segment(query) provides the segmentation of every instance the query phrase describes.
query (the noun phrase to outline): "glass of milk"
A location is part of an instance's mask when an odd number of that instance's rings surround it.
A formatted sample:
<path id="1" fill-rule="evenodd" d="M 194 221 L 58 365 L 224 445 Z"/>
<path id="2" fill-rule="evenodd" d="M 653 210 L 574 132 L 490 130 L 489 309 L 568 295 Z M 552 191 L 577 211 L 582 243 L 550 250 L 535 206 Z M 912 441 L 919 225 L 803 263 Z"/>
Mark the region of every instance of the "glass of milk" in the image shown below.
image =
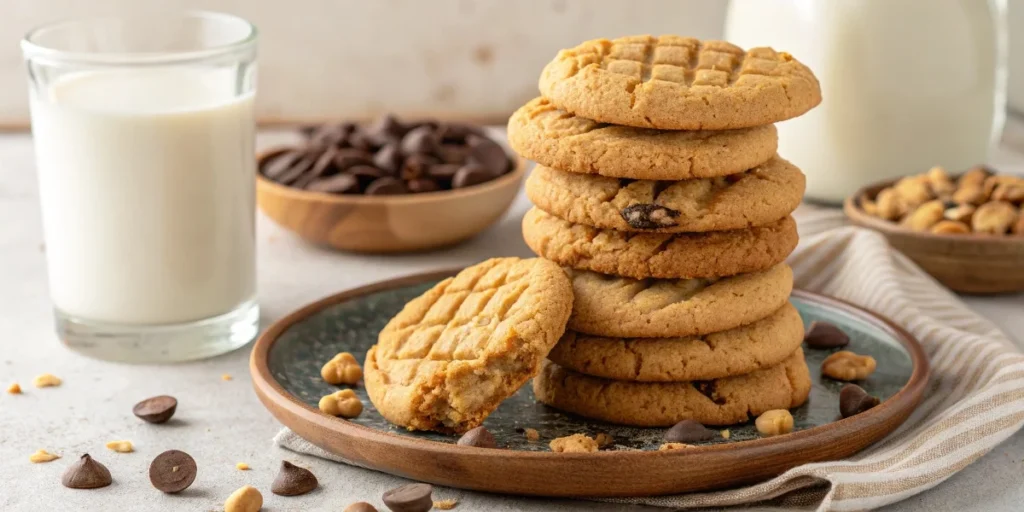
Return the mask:
<path id="1" fill-rule="evenodd" d="M 254 184 L 254 106 L 257 29 L 243 19 L 224 14 L 193 12 L 155 18 L 100 18 L 71 21 L 40 27 L 27 34 L 22 42 L 27 70 L 50 288 L 59 339 L 73 350 L 101 359 L 134 362 L 167 362 L 209 357 L 240 347 L 256 336 L 259 317 L 255 281 Z"/>

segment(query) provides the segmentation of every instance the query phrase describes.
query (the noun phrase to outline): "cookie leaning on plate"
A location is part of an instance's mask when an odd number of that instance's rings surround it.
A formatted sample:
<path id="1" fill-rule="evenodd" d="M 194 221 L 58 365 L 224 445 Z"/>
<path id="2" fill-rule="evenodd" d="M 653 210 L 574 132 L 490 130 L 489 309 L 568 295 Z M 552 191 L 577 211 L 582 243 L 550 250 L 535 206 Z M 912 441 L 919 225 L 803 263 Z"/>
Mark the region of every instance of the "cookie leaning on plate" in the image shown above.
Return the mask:
<path id="1" fill-rule="evenodd" d="M 563 50 L 543 69 L 539 84 L 541 93 L 557 106 L 573 114 L 598 121 L 630 126 L 676 130 L 722 130 L 764 125 L 797 117 L 821 102 L 820 86 L 812 71 L 788 54 L 768 48 L 754 48 L 747 51 L 724 41 L 703 41 L 686 37 L 640 35 L 609 40 L 599 39 L 585 42 L 571 49 Z"/>
<path id="2" fill-rule="evenodd" d="M 637 280 L 577 270 L 570 271 L 575 297 L 573 312 L 568 324 L 571 330 L 600 336 L 630 338 L 635 337 L 658 338 L 699 335 L 732 329 L 767 317 L 780 308 L 788 301 L 793 282 L 792 269 L 782 263 L 764 271 L 717 279 L 645 279 Z"/>
<path id="3" fill-rule="evenodd" d="M 777 147 L 777 130 L 772 124 L 728 131 L 665 131 L 607 124 L 576 116 L 556 107 L 545 98 L 535 98 L 511 115 L 508 125 L 509 144 L 518 154 L 546 166 L 571 172 L 633 179 L 674 180 L 722 176 L 747 170 L 767 161 L 774 155 Z"/>
<path id="4" fill-rule="evenodd" d="M 767 162 L 747 171 L 722 177 L 693 179 L 673 182 L 646 180 L 627 180 L 567 172 L 541 166 L 536 167 L 527 181 L 526 192 L 530 200 L 539 208 L 570 222 L 621 231 L 692 232 L 731 230 L 770 224 L 788 215 L 799 206 L 805 187 L 805 177 L 799 169 L 782 158 L 774 157 Z"/>
<path id="5" fill-rule="evenodd" d="M 782 308 L 765 318 L 744 326 L 701 336 L 670 338 L 609 338 L 567 331 L 547 358 L 565 368 L 582 374 L 610 379 L 644 382 L 675 382 L 713 379 L 745 374 L 779 364 L 801 346 L 804 334 L 803 322 L 795 307 L 787 302 Z"/>
<path id="6" fill-rule="evenodd" d="M 795 220 L 788 216 L 767 225 L 745 229 L 699 233 L 637 233 L 602 229 L 569 222 L 532 207 L 523 218 L 523 236 L 528 246 L 538 255 L 568 267 L 639 279 L 652 277 L 663 278 L 719 277 L 764 270 L 784 261 L 799 242 Z"/>
<path id="7" fill-rule="evenodd" d="M 562 335 L 573 304 L 571 284 L 564 271 L 554 263 L 540 259 L 498 258 L 467 268 L 454 277 L 443 281 L 407 304 L 381 331 L 377 344 L 368 351 L 364 368 L 366 389 L 374 406 L 387 420 L 412 430 L 430 430 L 461 433 L 477 426 L 504 400 L 538 372 L 540 363 Z"/>
<path id="8" fill-rule="evenodd" d="M 533 381 L 534 392 L 538 401 L 565 411 L 589 418 L 620 424 L 648 427 L 669 426 L 685 419 L 691 419 L 706 425 L 727 425 L 744 422 L 768 410 L 793 408 L 805 403 L 810 391 L 811 380 L 802 349 L 798 349 L 780 364 L 744 375 L 707 381 L 656 383 L 617 381 L 583 375 L 561 367 L 550 361 L 545 361 L 540 374 Z"/>

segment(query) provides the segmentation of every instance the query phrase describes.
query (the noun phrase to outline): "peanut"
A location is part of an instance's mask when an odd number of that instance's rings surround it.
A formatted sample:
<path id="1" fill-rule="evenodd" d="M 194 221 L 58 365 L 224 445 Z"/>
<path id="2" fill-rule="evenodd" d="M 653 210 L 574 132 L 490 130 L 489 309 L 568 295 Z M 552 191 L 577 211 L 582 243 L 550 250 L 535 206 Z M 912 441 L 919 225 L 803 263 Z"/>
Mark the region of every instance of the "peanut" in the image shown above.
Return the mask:
<path id="1" fill-rule="evenodd" d="M 755 425 L 759 433 L 766 437 L 784 434 L 792 432 L 794 425 L 794 421 L 790 412 L 784 409 L 768 410 L 755 419 Z"/>
<path id="2" fill-rule="evenodd" d="M 967 234 L 971 232 L 970 227 L 966 224 L 962 222 L 949 220 L 942 220 L 931 227 L 929 231 L 936 234 Z"/>
<path id="3" fill-rule="evenodd" d="M 901 223 L 905 226 L 915 231 L 926 231 L 941 220 L 944 214 L 944 206 L 942 201 L 938 200 L 932 200 L 921 205 L 904 218 Z"/>
<path id="4" fill-rule="evenodd" d="M 53 387 L 60 386 L 62 383 L 61 379 L 53 375 L 48 373 L 44 373 L 36 377 L 33 381 L 33 385 L 38 388 L 49 387 Z"/>
<path id="5" fill-rule="evenodd" d="M 573 435 L 554 439 L 549 444 L 552 451 L 560 453 L 564 452 L 569 453 L 573 452 L 580 453 L 594 452 L 598 450 L 598 442 L 594 439 L 583 434 L 573 434 Z"/>
<path id="6" fill-rule="evenodd" d="M 35 463 L 44 463 L 53 461 L 61 457 L 58 455 L 47 452 L 46 450 L 40 449 L 34 453 L 29 456 L 30 462 Z"/>
<path id="7" fill-rule="evenodd" d="M 946 171 L 941 167 L 936 166 L 929 170 L 926 176 L 932 192 L 936 197 L 950 197 L 956 189 L 956 185 Z"/>
<path id="8" fill-rule="evenodd" d="M 255 488 L 247 485 L 238 489 L 229 496 L 225 503 L 225 512 L 257 512 L 262 508 L 263 502 L 262 494 Z"/>
<path id="9" fill-rule="evenodd" d="M 356 385 L 363 374 L 362 370 L 354 356 L 350 353 L 346 352 L 342 352 L 334 356 L 331 360 L 324 364 L 321 370 L 321 377 L 328 383 L 336 385 L 341 384 Z"/>
<path id="10" fill-rule="evenodd" d="M 993 234 L 999 235 L 1004 234 L 1017 222 L 1018 213 L 1011 203 L 1000 201 L 992 201 L 979 206 L 972 219 L 972 227 L 975 232 Z"/>
<path id="11" fill-rule="evenodd" d="M 362 412 L 363 404 L 351 389 L 343 389 L 321 398 L 318 405 L 320 410 L 325 413 L 335 416 L 340 416 L 346 418 L 355 418 Z"/>
<path id="12" fill-rule="evenodd" d="M 876 361 L 873 357 L 859 355 L 851 351 L 844 350 L 832 354 L 825 359 L 821 366 L 821 370 L 822 374 L 833 379 L 844 381 L 862 380 L 865 379 L 873 373 L 877 365 Z"/>
<path id="13" fill-rule="evenodd" d="M 114 441 L 108 442 L 105 446 L 109 449 L 119 453 L 130 453 L 134 451 L 133 445 L 130 441 L 124 440 L 120 440 L 118 441 Z"/>

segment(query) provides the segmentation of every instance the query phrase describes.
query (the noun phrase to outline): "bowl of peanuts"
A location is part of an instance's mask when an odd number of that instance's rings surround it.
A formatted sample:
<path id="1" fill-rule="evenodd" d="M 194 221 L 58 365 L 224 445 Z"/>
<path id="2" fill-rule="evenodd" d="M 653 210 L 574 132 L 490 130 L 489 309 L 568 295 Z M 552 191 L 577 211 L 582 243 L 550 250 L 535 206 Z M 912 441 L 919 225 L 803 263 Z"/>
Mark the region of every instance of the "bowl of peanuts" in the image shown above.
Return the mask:
<path id="1" fill-rule="evenodd" d="M 978 166 L 958 175 L 952 175 L 939 166 L 923 173 L 867 186 L 845 200 L 844 211 L 853 224 L 877 230 L 886 236 L 891 246 L 903 253 L 944 285 L 957 292 L 977 294 L 1006 293 L 1024 291 L 1024 177 L 998 173 L 987 167 Z"/>

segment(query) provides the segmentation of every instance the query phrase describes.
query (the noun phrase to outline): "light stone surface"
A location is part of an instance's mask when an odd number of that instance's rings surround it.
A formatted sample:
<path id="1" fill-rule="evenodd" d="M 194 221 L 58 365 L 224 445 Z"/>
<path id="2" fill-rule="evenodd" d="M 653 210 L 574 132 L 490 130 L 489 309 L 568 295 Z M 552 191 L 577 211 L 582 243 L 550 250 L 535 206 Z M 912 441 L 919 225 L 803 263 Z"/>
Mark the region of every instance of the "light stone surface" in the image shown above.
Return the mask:
<path id="1" fill-rule="evenodd" d="M 208 361 L 165 366 L 127 366 L 86 359 L 62 348 L 52 332 L 31 142 L 27 135 L 0 134 L 0 385 L 2 391 L 13 380 L 22 384 L 24 395 L 0 394 L 0 510 L 7 512 L 50 510 L 197 511 L 222 510 L 224 499 L 237 488 L 249 484 L 262 490 L 268 511 L 341 510 L 351 502 L 368 501 L 384 511 L 380 496 L 386 490 L 406 482 L 402 479 L 295 454 L 272 446 L 271 439 L 281 427 L 255 398 L 248 375 L 248 347 Z M 303 305 L 337 291 L 395 276 L 474 263 L 491 256 L 530 255 L 519 234 L 519 220 L 529 206 L 521 195 L 502 222 L 467 244 L 442 252 L 402 256 L 359 256 L 329 251 L 302 243 L 260 216 L 258 225 L 260 298 L 266 324 Z M 888 508 L 894 510 L 939 512 L 967 510 L 1018 511 L 1024 495 L 1019 476 L 1024 465 L 1024 434 L 1018 433 L 979 461 L 932 490 Z M 458 498 L 458 510 L 512 511 L 525 509 L 568 512 L 654 509 L 579 501 L 527 499 L 440 488 L 434 498 Z M 194 456 L 200 469 L 195 484 L 180 495 L 165 495 L 152 488 L 147 477 L 148 464 L 158 453 L 171 448 L 184 450 Z M 969 305 L 1002 326 L 1017 343 L 1024 345 L 1024 294 L 994 298 L 966 298 Z M 66 489 L 59 484 L 62 469 L 85 451 L 109 467 L 115 482 L 108 488 L 87 491 Z M 286 498 L 273 495 L 268 490 L 282 458 L 310 467 L 322 484 L 319 490 L 305 497 Z M 174 421 L 164 425 L 147 425 L 130 414 L 133 403 L 158 393 L 176 395 L 180 403 Z M 1024 171 L 1024 155 L 1001 151 L 992 162 L 999 168 Z M 40 389 L 30 386 L 34 375 L 51 372 L 65 381 L 61 387 Z M 48 464 L 31 464 L 27 457 L 40 448 L 64 456 Z M 103 444 L 114 439 L 130 440 L 137 451 L 126 454 L 111 452 Z M 284 140 L 281 134 L 262 134 L 260 142 L 263 147 Z M 238 461 L 250 464 L 250 472 L 234 469 Z M 234 376 L 232 381 L 221 380 L 222 373 Z"/>

